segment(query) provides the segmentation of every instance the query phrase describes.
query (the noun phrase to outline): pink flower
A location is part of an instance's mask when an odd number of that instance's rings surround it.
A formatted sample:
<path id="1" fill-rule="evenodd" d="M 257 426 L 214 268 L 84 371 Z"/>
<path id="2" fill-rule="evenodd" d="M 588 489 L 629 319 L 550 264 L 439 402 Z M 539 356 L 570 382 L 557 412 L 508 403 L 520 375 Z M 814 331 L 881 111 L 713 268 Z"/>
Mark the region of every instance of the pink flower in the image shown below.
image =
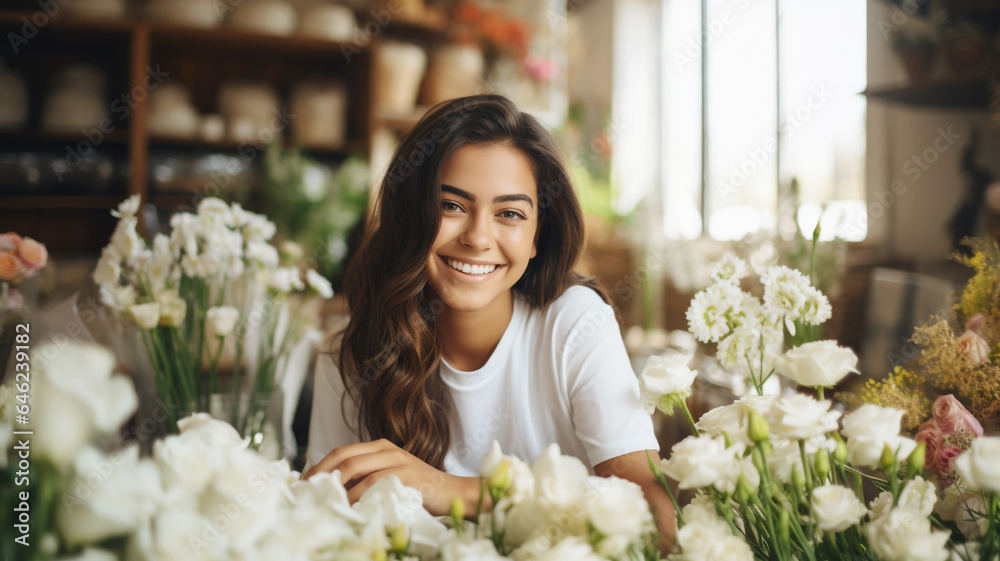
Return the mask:
<path id="1" fill-rule="evenodd" d="M 983 436 L 983 429 L 979 421 L 951 394 L 939 396 L 932 405 L 932 413 L 941 431 L 945 434 L 954 434 L 963 427 L 977 437 Z"/>
<path id="2" fill-rule="evenodd" d="M 957 447 L 953 446 L 946 446 L 941 449 L 938 455 L 936 465 L 934 471 L 943 478 L 947 478 L 954 473 L 953 461 L 955 457 L 959 456 L 963 451 Z"/>
<path id="3" fill-rule="evenodd" d="M 18 255 L 23 262 L 33 271 L 39 270 L 46 265 L 48 257 L 47 249 L 44 245 L 31 238 L 23 238 Z"/>
<path id="4" fill-rule="evenodd" d="M 0 281 L 13 282 L 21 280 L 29 271 L 18 257 L 13 252 L 5 251 L 0 253 Z"/>
<path id="5" fill-rule="evenodd" d="M 962 355 L 970 362 L 973 367 L 989 362 L 990 347 L 986 340 L 981 336 L 973 331 L 967 329 L 958 339 L 958 353 Z"/>
<path id="6" fill-rule="evenodd" d="M 985 321 L 985 317 L 983 313 L 977 313 L 968 319 L 965 325 L 965 330 L 974 332 L 981 337 L 983 337 L 983 331 L 982 329 Z"/>
<path id="7" fill-rule="evenodd" d="M 933 471 L 937 463 L 937 454 L 943 438 L 943 434 L 936 419 L 930 419 L 922 424 L 913 439 L 918 442 L 924 442 L 926 447 L 925 460 L 925 468 Z"/>
<path id="8" fill-rule="evenodd" d="M 5 252 L 11 252 L 16 253 L 19 249 L 23 239 L 17 234 L 13 232 L 9 232 L 5 234 L 0 234 L 0 251 Z"/>

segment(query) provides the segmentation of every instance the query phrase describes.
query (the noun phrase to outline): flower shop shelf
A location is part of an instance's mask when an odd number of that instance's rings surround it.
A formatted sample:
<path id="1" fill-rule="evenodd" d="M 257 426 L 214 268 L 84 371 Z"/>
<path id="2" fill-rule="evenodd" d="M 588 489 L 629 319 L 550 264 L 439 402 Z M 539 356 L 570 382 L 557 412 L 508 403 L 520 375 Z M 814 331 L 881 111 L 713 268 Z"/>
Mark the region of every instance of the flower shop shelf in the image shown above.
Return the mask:
<path id="1" fill-rule="evenodd" d="M 262 147 L 247 141 L 226 140 L 212 141 L 197 139 L 161 136 L 149 137 L 149 144 L 154 147 L 161 147 L 218 150 L 238 150 L 248 148 L 257 149 Z M 285 138 L 284 142 L 287 147 L 298 146 L 309 153 L 336 155 L 347 155 L 365 151 L 365 141 L 361 139 L 352 139 L 343 144 L 330 145 L 314 144 L 297 144 L 291 139 Z"/>
<path id="2" fill-rule="evenodd" d="M 988 107 L 990 102 L 989 87 L 986 78 L 969 79 L 945 81 L 919 85 L 913 85 L 890 88 L 883 88 L 867 89 L 862 93 L 868 97 L 911 106 L 959 109 L 982 109 Z"/>

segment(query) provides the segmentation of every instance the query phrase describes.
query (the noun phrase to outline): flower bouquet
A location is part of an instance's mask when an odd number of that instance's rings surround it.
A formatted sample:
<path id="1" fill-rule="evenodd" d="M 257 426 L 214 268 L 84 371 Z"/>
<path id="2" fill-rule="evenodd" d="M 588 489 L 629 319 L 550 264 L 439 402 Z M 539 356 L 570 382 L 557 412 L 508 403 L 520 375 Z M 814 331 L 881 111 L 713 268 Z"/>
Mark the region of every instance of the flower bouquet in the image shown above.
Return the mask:
<path id="1" fill-rule="evenodd" d="M 288 295 L 308 289 L 312 293 L 328 299 L 333 293 L 328 281 L 314 270 L 306 270 L 304 283 L 299 269 L 280 267 L 278 250 L 268 242 L 276 228 L 266 217 L 210 197 L 200 202 L 196 213 L 177 213 L 171 219 L 171 235 L 157 234 L 149 244 L 136 233 L 139 196 L 132 196 L 111 213 L 120 219 L 109 244 L 104 248 L 93 277 L 100 288 L 102 301 L 116 312 L 123 324 L 136 328 L 129 331 L 138 341 L 154 372 L 156 389 L 165 409 L 167 430 L 173 430 L 178 419 L 194 411 L 210 411 L 227 419 L 244 434 L 253 435 L 253 446 L 260 446 L 265 426 L 267 403 L 292 347 L 303 336 L 304 314 L 296 313 L 289 319 Z M 228 376 L 223 376 L 224 356 L 229 366 Z M 217 401 L 225 403 L 227 411 L 217 411 Z"/>
<path id="2" fill-rule="evenodd" d="M 741 345 L 727 357 L 729 345 L 720 344 L 720 352 L 730 364 L 745 360 L 752 381 L 778 370 L 802 385 L 817 386 L 819 398 L 789 392 L 783 395 L 747 395 L 732 404 L 710 410 L 695 423 L 688 413 L 693 435 L 674 445 L 669 458 L 649 464 L 663 487 L 675 499 L 665 477 L 675 479 L 680 489 L 695 490 L 696 498 L 683 508 L 674 500 L 679 526 L 677 540 L 680 552 L 671 559 L 852 560 L 910 561 L 955 559 L 993 561 L 1000 551 L 1000 438 L 975 438 L 975 419 L 943 401 L 925 435 L 915 440 L 901 435 L 902 410 L 867 403 L 844 417 L 823 396 L 823 387 L 832 387 L 853 370 L 857 358 L 832 342 L 810 342 L 782 353 L 777 344 L 771 360 L 761 358 L 766 336 L 755 333 L 756 344 Z M 725 281 L 744 272 L 744 263 L 728 257 L 716 268 L 717 284 L 691 306 L 692 331 L 703 340 L 734 336 L 735 329 L 745 328 L 739 312 L 760 309 Z M 686 412 L 685 401 L 695 376 L 681 359 L 652 361 L 641 374 L 642 400 L 648 411 L 658 408 L 669 414 L 677 406 Z M 967 450 L 954 458 L 954 478 L 959 484 L 940 488 L 924 466 L 931 447 L 940 448 L 945 436 L 930 429 L 944 425 L 963 434 Z M 803 310 L 787 302 L 823 300 L 803 286 L 800 275 L 781 269 L 767 273 L 765 300 L 770 291 L 772 310 Z M 782 319 L 790 332 L 795 321 L 811 314 L 759 313 L 752 325 L 778 331 Z M 959 544 L 947 524 L 967 526 L 969 541 Z M 865 481 L 881 492 L 866 505 Z"/>
<path id="3" fill-rule="evenodd" d="M 0 235 L 0 380 L 3 379 L 14 345 L 14 329 L 18 322 L 30 312 L 30 306 L 18 286 L 44 268 L 48 261 L 48 252 L 44 245 L 31 238 L 24 238 L 13 232 Z"/>

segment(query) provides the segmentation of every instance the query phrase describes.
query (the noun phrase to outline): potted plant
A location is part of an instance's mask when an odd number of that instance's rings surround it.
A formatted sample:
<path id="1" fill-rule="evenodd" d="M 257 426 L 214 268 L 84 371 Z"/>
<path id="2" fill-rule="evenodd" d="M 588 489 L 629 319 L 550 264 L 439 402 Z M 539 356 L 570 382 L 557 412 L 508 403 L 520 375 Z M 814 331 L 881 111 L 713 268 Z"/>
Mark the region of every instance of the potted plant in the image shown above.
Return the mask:
<path id="1" fill-rule="evenodd" d="M 953 75 L 957 78 L 975 78 L 985 74 L 985 62 L 988 46 L 988 39 L 987 35 L 980 25 L 970 19 L 956 18 L 951 18 L 941 23 L 940 30 L 944 56 Z"/>
<path id="2" fill-rule="evenodd" d="M 907 24 L 896 29 L 893 33 L 891 39 L 893 49 L 903 66 L 910 84 L 923 84 L 930 81 L 932 67 L 938 46 L 938 42 L 932 31 L 924 25 L 914 20 L 909 20 Z"/>

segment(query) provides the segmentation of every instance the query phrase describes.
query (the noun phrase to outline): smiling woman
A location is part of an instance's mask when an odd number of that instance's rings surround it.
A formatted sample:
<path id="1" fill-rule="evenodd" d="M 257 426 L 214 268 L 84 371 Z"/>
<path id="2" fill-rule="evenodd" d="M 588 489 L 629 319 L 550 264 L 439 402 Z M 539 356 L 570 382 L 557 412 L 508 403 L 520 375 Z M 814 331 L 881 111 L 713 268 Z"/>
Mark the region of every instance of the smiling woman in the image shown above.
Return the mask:
<path id="1" fill-rule="evenodd" d="M 532 463 L 551 442 L 584 462 L 594 474 L 619 476 L 639 483 L 662 514 L 660 528 L 667 537 L 673 534 L 672 512 L 647 465 L 645 453 L 659 450 L 650 418 L 640 407 L 638 388 L 608 296 L 596 281 L 573 272 L 583 246 L 583 216 L 553 138 L 535 118 L 522 112 L 503 96 L 485 95 L 456 99 L 436 106 L 403 140 L 388 169 L 376 204 L 377 216 L 347 270 L 344 287 L 352 317 L 343 332 L 333 335 L 317 369 L 306 478 L 320 471 L 339 471 L 353 501 L 381 477 L 392 474 L 423 493 L 425 507 L 433 514 L 444 514 L 456 496 L 464 499 L 468 514 L 476 511 L 479 465 L 494 440 L 508 453 Z"/>

